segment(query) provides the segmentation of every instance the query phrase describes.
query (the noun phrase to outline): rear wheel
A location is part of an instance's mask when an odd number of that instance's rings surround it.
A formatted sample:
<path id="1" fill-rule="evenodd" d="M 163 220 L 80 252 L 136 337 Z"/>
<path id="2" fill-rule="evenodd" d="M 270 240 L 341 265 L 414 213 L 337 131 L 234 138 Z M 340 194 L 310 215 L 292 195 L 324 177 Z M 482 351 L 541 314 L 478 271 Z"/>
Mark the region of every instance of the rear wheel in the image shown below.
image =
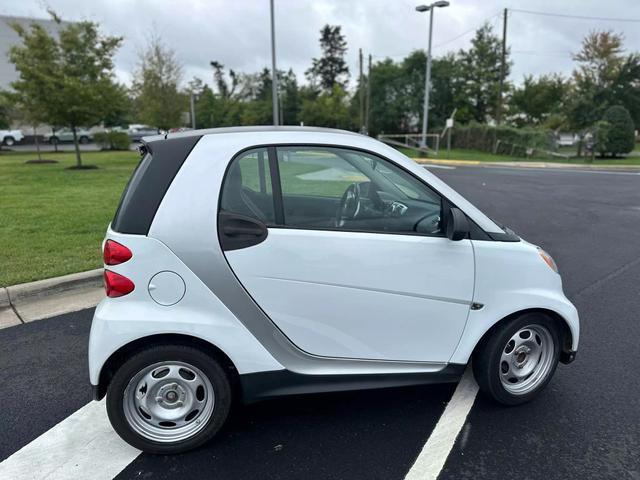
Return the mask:
<path id="1" fill-rule="evenodd" d="M 89 138 L 86 136 L 81 136 L 79 139 L 79 143 L 84 144 L 90 143 L 89 142 Z"/>
<path id="2" fill-rule="evenodd" d="M 544 315 L 536 313 L 528 313 L 520 316 L 497 327 L 488 338 L 484 339 L 474 354 L 473 361 L 474 375 L 482 392 L 504 405 L 515 405 L 531 401 L 547 385 L 556 369 L 561 349 L 561 333 L 556 322 Z"/>
<path id="3" fill-rule="evenodd" d="M 179 345 L 164 345 L 150 348 L 137 354 L 120 367 L 111 381 L 107 395 L 107 411 L 112 425 L 118 434 L 131 445 L 149 453 L 180 453 L 201 445 L 213 437 L 222 426 L 228 415 L 231 403 L 231 387 L 222 367 L 212 358 L 200 350 L 192 347 Z"/>
<path id="4" fill-rule="evenodd" d="M 49 143 L 53 145 L 57 145 L 59 142 L 59 141 L 58 137 L 54 136 L 53 136 L 49 138 Z"/>
<path id="5" fill-rule="evenodd" d="M 4 144 L 8 146 L 12 146 L 15 144 L 15 140 L 13 137 L 9 136 L 8 136 L 4 138 Z"/>

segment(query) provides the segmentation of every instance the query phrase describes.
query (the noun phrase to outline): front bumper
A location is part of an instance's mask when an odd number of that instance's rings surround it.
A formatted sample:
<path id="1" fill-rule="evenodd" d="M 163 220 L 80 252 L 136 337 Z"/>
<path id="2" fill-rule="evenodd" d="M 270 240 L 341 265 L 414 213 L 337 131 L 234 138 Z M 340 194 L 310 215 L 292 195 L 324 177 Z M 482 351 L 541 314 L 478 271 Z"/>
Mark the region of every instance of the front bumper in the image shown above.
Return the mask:
<path id="1" fill-rule="evenodd" d="M 577 354 L 577 351 L 570 350 L 568 351 L 562 351 L 559 358 L 560 362 L 564 364 L 568 364 L 572 363 L 575 359 Z"/>

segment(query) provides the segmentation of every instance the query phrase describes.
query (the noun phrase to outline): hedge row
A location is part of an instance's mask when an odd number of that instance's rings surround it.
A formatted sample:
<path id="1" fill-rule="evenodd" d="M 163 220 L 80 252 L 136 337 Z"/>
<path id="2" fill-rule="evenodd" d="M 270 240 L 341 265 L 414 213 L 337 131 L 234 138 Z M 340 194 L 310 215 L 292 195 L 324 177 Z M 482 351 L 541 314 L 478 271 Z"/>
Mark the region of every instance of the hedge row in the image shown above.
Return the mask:
<path id="1" fill-rule="evenodd" d="M 131 142 L 126 132 L 112 131 L 104 132 L 99 132 L 94 135 L 94 141 L 99 145 L 102 150 L 128 150 Z"/>
<path id="2" fill-rule="evenodd" d="M 516 128 L 505 126 L 495 127 L 479 124 L 472 124 L 464 126 L 456 126 L 452 131 L 452 147 L 456 148 L 481 150 L 491 152 L 498 146 L 498 153 L 526 156 L 527 149 L 544 150 L 555 150 L 555 142 L 552 130 L 528 128 Z"/>

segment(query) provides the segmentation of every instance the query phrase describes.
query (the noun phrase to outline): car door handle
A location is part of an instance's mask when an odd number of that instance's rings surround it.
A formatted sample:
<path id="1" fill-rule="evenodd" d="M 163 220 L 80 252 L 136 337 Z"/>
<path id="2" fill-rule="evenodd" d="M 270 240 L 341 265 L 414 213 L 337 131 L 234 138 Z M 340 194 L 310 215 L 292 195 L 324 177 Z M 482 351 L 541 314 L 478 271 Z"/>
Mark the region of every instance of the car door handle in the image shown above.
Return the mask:
<path id="1" fill-rule="evenodd" d="M 248 225 L 227 225 L 223 226 L 223 231 L 225 235 L 230 236 L 236 236 L 245 235 L 254 236 L 258 237 L 264 234 L 264 229 L 260 227 L 255 225 Z"/>
<path id="2" fill-rule="evenodd" d="M 264 223 L 257 219 L 243 215 L 232 213 L 225 211 L 220 211 L 218 217 L 218 227 L 219 237 L 222 249 L 226 251 L 246 248 L 263 242 L 268 237 L 268 228 Z"/>

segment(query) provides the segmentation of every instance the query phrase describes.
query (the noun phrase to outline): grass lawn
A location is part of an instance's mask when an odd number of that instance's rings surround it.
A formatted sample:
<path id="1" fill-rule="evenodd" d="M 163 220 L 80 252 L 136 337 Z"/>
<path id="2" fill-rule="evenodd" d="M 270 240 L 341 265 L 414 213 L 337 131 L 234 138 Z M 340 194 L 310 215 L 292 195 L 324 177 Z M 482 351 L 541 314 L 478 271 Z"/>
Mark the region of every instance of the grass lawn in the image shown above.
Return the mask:
<path id="1" fill-rule="evenodd" d="M 0 152 L 0 286 L 4 286 L 97 268 L 102 265 L 100 247 L 105 230 L 113 215 L 123 189 L 139 159 L 138 153 L 132 152 L 82 152 L 83 164 L 99 166 L 94 170 L 68 170 L 75 162 L 74 152 L 43 153 L 43 158 L 58 160 L 59 164 L 24 164 L 26 160 L 36 158 L 34 153 Z"/>
<path id="2" fill-rule="evenodd" d="M 482 151 L 477 150 L 457 149 L 451 149 L 449 156 L 445 148 L 440 150 L 438 155 L 430 158 L 438 159 L 467 160 L 494 162 L 512 162 L 516 161 L 523 162 L 538 162 L 542 161 L 546 162 L 559 163 L 599 165 L 640 165 L 640 156 L 630 155 L 627 158 L 603 159 L 596 157 L 594 163 L 585 162 L 584 158 L 574 158 L 566 159 L 553 157 L 535 158 L 512 157 L 505 155 L 496 155 Z M 423 157 L 423 155 L 411 149 L 399 148 L 401 152 L 410 157 Z"/>

